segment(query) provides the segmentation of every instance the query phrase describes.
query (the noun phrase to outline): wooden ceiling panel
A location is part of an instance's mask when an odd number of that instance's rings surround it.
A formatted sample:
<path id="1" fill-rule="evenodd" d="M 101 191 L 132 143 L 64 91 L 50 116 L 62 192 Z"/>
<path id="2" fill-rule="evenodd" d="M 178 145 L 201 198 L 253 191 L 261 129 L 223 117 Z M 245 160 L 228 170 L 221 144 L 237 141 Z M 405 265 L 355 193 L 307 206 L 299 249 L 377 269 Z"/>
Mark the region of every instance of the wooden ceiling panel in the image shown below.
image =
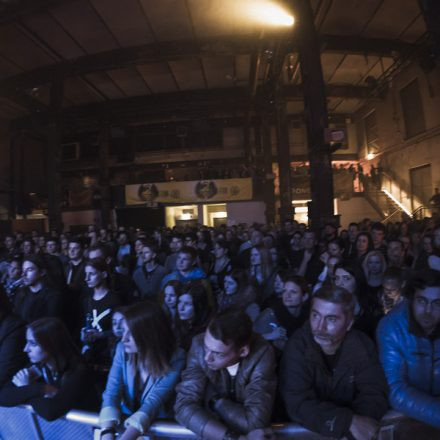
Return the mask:
<path id="1" fill-rule="evenodd" d="M 337 69 L 335 73 L 330 79 L 330 83 L 337 84 L 356 84 L 365 77 L 368 72 L 377 62 L 379 58 L 374 56 L 352 55 L 347 55 L 341 65 Z"/>
<path id="2" fill-rule="evenodd" d="M 80 105 L 102 101 L 98 96 L 98 95 L 94 93 L 87 87 L 86 83 L 79 78 L 67 78 L 64 83 L 64 96 L 75 105 Z"/>
<path id="3" fill-rule="evenodd" d="M 324 81 L 328 82 L 329 78 L 333 75 L 335 71 L 342 61 L 345 55 L 339 54 L 321 53 L 321 62 L 323 71 Z"/>
<path id="4" fill-rule="evenodd" d="M 325 34 L 348 35 L 358 35 L 373 15 L 376 9 L 383 0 L 348 0 L 334 0 L 330 9 L 321 27 L 320 31 Z"/>
<path id="5" fill-rule="evenodd" d="M 243 85 L 248 84 L 249 80 L 250 63 L 250 59 L 251 59 L 250 55 L 239 55 L 235 57 L 235 81 L 236 85 Z"/>
<path id="6" fill-rule="evenodd" d="M 54 63 L 55 60 L 51 57 L 18 29 L 14 25 L 0 26 L 0 55 L 3 55 L 19 66 L 25 69 L 33 69 L 45 65 Z"/>
<path id="7" fill-rule="evenodd" d="M 120 99 L 125 97 L 124 93 L 119 89 L 106 73 L 92 73 L 94 74 L 89 74 L 84 77 L 104 95 L 109 99 Z"/>
<path id="8" fill-rule="evenodd" d="M 160 41 L 165 41 L 181 39 L 193 38 L 194 36 L 192 31 L 190 18 L 184 0 L 140 0 L 141 5 L 150 23 L 155 36 Z"/>
<path id="9" fill-rule="evenodd" d="M 223 57 L 219 56 L 217 57 L 211 57 L 203 58 L 202 62 L 208 86 L 208 88 L 217 88 L 230 87 L 234 85 L 234 57 Z"/>
<path id="10" fill-rule="evenodd" d="M 200 37 L 215 36 L 225 34 L 234 34 L 238 32 L 249 32 L 251 24 L 241 22 L 239 25 L 238 21 L 238 17 L 233 13 L 234 9 L 231 0 L 187 0 L 188 8 L 193 22 L 196 35 Z"/>
<path id="11" fill-rule="evenodd" d="M 88 2 L 84 1 L 74 1 L 57 7 L 50 10 L 51 14 L 57 19 L 60 24 L 78 43 L 88 54 L 119 48 L 117 42 L 102 20 Z"/>
<path id="12" fill-rule="evenodd" d="M 193 58 L 188 60 L 175 61 L 169 62 L 170 67 L 177 82 L 180 89 L 181 90 L 203 89 L 206 87 L 201 66 L 200 60 Z"/>
<path id="13" fill-rule="evenodd" d="M 12 63 L 6 59 L 0 56 L 0 79 L 15 75 L 21 72 L 22 70 L 16 65 Z"/>
<path id="14" fill-rule="evenodd" d="M 170 69 L 167 63 L 149 63 L 151 64 L 138 65 L 137 67 L 139 72 L 143 77 L 145 81 L 148 85 L 152 93 L 164 93 L 175 92 L 179 90 L 171 74 Z"/>
<path id="15" fill-rule="evenodd" d="M 85 53 L 77 43 L 63 29 L 55 19 L 47 13 L 41 13 L 23 18 L 23 24 L 40 38 L 64 59 L 70 59 L 83 56 Z"/>
<path id="16" fill-rule="evenodd" d="M 427 30 L 425 21 L 422 15 L 420 15 L 404 32 L 404 33 L 398 38 L 410 43 L 415 43 Z"/>
<path id="17" fill-rule="evenodd" d="M 375 38 L 398 38 L 401 33 L 417 18 L 420 13 L 420 9 L 417 1 L 385 0 L 373 19 L 368 25 L 362 35 L 365 36 Z"/>
<path id="18" fill-rule="evenodd" d="M 14 102 L 6 98 L 0 98 L 0 108 L 4 117 L 9 120 L 24 116 L 28 113 L 27 110 L 22 107 L 18 105 Z"/>
<path id="19" fill-rule="evenodd" d="M 129 97 L 150 94 L 150 92 L 142 77 L 135 67 L 127 67 L 129 68 L 124 68 L 112 70 L 107 72 L 110 77 L 123 92 Z"/>
<path id="20" fill-rule="evenodd" d="M 92 4 L 111 30 L 121 46 L 126 47 L 139 45 L 154 42 L 154 37 L 152 33 L 147 20 L 138 0 L 91 0 Z"/>

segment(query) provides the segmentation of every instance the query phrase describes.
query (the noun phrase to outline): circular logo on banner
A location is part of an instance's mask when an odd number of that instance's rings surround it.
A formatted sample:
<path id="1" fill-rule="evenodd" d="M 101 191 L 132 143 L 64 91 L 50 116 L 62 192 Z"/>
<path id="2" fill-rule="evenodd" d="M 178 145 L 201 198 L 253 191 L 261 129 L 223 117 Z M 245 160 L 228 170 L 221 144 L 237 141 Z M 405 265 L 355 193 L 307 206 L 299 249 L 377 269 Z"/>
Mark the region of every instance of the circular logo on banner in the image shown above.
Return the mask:
<path id="1" fill-rule="evenodd" d="M 218 191 L 216 185 L 213 181 L 199 181 L 196 185 L 195 190 L 197 197 L 201 198 L 202 199 L 209 199 L 213 197 L 217 194 Z"/>
<path id="2" fill-rule="evenodd" d="M 159 192 L 155 184 L 143 184 L 139 186 L 138 191 L 138 196 L 140 200 L 147 202 L 151 202 L 155 200 L 158 196 Z"/>

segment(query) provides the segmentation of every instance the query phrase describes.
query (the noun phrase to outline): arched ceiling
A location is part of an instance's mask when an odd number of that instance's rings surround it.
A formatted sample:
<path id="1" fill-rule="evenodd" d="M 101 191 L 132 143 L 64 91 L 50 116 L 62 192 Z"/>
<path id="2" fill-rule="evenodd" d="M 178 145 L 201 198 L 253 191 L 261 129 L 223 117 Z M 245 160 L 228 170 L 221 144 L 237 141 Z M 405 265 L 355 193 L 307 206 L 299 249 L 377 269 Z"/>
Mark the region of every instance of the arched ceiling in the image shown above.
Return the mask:
<path id="1" fill-rule="evenodd" d="M 0 5 L 0 118 L 10 120 L 48 111 L 50 104 L 50 88 L 54 81 L 62 81 L 64 86 L 63 110 L 71 114 L 109 112 L 113 107 L 122 113 L 127 106 L 149 107 L 152 114 L 157 109 L 164 112 L 174 110 L 184 112 L 188 103 L 209 102 L 213 108 L 224 102 L 224 106 L 245 105 L 250 89 L 261 87 L 278 40 L 289 37 L 291 46 L 290 55 L 286 56 L 280 80 L 291 112 L 302 112 L 301 86 L 294 35 L 289 31 L 266 31 L 262 37 L 262 28 L 230 15 L 231 0 L 1 0 Z M 322 49 L 321 59 L 327 90 L 329 112 L 347 114 L 355 112 L 369 95 L 374 80 L 380 78 L 398 57 L 418 45 L 426 29 L 417 0 L 311 0 Z"/>

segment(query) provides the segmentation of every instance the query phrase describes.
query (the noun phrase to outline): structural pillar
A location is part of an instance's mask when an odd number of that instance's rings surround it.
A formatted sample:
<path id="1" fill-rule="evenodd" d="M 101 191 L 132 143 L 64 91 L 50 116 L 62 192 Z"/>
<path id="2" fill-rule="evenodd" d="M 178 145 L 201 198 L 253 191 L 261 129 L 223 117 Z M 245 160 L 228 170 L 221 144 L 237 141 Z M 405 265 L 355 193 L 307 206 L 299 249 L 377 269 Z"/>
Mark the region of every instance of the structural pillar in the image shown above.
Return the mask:
<path id="1" fill-rule="evenodd" d="M 51 120 L 49 124 L 47 158 L 47 175 L 48 209 L 49 228 L 60 231 L 62 230 L 61 211 L 61 180 L 59 168 L 60 160 L 61 128 L 61 113 L 63 97 L 63 79 L 58 79 L 52 82 L 50 93 L 50 102 Z"/>
<path id="2" fill-rule="evenodd" d="M 289 144 L 288 127 L 286 115 L 286 105 L 285 100 L 277 99 L 276 104 L 276 123 L 278 163 L 279 171 L 280 212 L 280 221 L 282 225 L 287 220 L 293 220 L 294 211 L 292 205 L 292 190 L 290 172 L 290 151 Z"/>
<path id="3" fill-rule="evenodd" d="M 111 196 L 109 176 L 109 151 L 110 131 L 110 127 L 108 123 L 103 123 L 100 130 L 99 143 L 99 155 L 100 175 L 99 179 L 100 193 L 101 225 L 102 228 L 107 228 L 111 221 L 110 217 L 111 203 Z"/>
<path id="4" fill-rule="evenodd" d="M 270 131 L 270 125 L 267 116 L 261 117 L 260 132 L 260 136 L 263 153 L 263 199 L 265 203 L 266 209 L 265 213 L 266 217 L 266 223 L 269 224 L 274 223 L 275 219 L 275 205 L 274 182 L 274 177 L 272 167 L 272 151 Z"/>
<path id="5" fill-rule="evenodd" d="M 321 64 L 319 40 L 314 25 L 314 18 L 310 0 L 292 0 L 293 10 L 297 16 L 297 27 L 295 34 L 299 43 L 299 56 L 304 95 L 305 118 L 307 127 L 308 153 L 310 167 L 311 207 L 309 214 L 309 220 L 313 229 L 317 230 L 324 224 L 328 222 L 337 223 L 337 219 L 334 215 L 334 204 L 333 179 L 331 161 L 331 148 L 325 143 L 324 131 L 328 126 L 328 118 L 325 88 Z"/>

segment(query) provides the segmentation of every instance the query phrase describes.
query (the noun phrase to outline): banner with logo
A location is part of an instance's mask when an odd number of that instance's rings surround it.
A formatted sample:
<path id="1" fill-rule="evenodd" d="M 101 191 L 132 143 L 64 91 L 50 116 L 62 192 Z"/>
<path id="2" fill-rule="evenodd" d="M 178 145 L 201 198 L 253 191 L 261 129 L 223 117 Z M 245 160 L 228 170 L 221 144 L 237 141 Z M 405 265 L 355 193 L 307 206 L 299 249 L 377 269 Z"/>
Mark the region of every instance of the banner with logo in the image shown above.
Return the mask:
<path id="1" fill-rule="evenodd" d="M 335 197 L 339 197 L 343 195 L 350 195 L 354 190 L 353 183 L 354 175 L 347 170 L 340 170 L 342 171 L 333 172 L 333 177 L 334 193 Z M 310 182 L 310 177 L 307 175 L 301 175 L 299 176 L 292 176 L 291 180 L 292 186 L 292 200 L 307 200 L 311 199 Z"/>
<path id="2" fill-rule="evenodd" d="M 158 203 L 203 203 L 248 200 L 252 200 L 252 178 L 237 178 L 235 179 L 228 179 L 170 182 L 150 183 L 125 186 L 125 193 L 126 205 L 134 205 Z"/>

